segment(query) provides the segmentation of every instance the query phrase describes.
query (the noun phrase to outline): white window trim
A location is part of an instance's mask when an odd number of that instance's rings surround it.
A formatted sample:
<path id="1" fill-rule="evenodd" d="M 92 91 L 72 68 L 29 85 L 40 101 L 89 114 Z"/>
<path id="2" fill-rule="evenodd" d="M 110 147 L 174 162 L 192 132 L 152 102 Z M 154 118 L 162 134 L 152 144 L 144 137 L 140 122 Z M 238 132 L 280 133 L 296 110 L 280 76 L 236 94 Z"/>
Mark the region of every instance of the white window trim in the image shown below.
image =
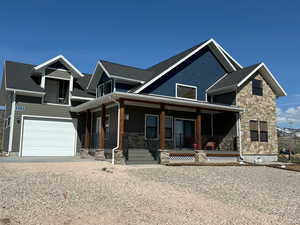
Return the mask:
<path id="1" fill-rule="evenodd" d="M 160 135 L 159 134 L 159 115 L 153 114 L 145 114 L 144 121 L 144 139 L 147 140 L 159 140 Z M 147 120 L 148 115 L 149 116 L 153 116 L 157 118 L 157 137 L 155 138 L 147 138 L 146 131 L 147 133 L 147 125 L 146 127 L 147 123 L 146 124 Z"/>
<path id="2" fill-rule="evenodd" d="M 197 86 L 189 85 L 178 83 L 176 83 L 176 85 L 175 94 L 176 98 L 182 99 L 197 100 Z M 176 92 L 178 92 L 177 90 L 178 86 L 186 87 L 195 89 L 195 97 L 194 99 L 190 98 L 180 97 L 176 94 L 179 94 Z"/>

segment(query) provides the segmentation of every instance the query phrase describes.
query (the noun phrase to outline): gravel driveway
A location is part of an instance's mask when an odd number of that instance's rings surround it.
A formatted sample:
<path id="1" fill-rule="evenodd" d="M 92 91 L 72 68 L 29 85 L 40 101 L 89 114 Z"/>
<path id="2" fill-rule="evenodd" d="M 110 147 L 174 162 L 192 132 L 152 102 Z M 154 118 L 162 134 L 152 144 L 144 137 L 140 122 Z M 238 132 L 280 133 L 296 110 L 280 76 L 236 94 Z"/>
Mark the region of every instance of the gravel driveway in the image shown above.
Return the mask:
<path id="1" fill-rule="evenodd" d="M 218 224 L 300 224 L 300 173 L 264 167 L 202 167 L 126 166 L 118 166 L 112 169 L 109 163 L 95 162 L 36 163 L 0 163 L 0 224 L 81 224 L 136 224 L 140 225 L 147 224 Z"/>

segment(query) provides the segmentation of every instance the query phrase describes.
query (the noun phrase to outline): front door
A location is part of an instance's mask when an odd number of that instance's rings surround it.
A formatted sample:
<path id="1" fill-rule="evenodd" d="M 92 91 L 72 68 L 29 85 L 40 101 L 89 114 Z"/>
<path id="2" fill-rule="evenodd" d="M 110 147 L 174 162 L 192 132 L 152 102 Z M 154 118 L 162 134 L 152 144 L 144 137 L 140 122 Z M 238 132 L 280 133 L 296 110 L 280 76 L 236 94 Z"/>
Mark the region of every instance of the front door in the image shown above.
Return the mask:
<path id="1" fill-rule="evenodd" d="M 176 119 L 175 122 L 175 144 L 176 148 L 181 148 L 179 149 L 186 148 L 193 148 L 193 146 L 195 139 L 195 121 L 193 120 Z"/>

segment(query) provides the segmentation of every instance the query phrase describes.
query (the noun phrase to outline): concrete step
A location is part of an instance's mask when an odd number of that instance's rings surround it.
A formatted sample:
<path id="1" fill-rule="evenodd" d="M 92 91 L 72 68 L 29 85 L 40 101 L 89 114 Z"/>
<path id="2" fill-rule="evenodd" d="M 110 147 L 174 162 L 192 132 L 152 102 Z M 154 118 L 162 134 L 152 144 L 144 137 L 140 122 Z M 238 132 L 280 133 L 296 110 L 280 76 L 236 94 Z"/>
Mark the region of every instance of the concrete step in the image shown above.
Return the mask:
<path id="1" fill-rule="evenodd" d="M 208 162 L 237 162 L 239 161 L 239 157 L 207 157 Z"/>
<path id="2" fill-rule="evenodd" d="M 148 159 L 153 159 L 153 156 L 151 155 L 129 155 L 128 158 L 131 159 L 145 159 L 143 158 Z"/>
<path id="3" fill-rule="evenodd" d="M 129 165 L 144 164 L 158 164 L 158 161 L 154 160 L 131 160 L 127 161 L 128 166 Z"/>

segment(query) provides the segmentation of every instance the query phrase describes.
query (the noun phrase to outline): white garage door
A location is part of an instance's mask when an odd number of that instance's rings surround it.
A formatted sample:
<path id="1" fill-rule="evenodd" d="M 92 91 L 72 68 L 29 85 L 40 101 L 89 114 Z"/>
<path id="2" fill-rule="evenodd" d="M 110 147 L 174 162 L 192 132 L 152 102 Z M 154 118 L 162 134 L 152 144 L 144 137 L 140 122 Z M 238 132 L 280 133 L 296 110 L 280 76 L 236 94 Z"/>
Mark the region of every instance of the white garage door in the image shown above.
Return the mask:
<path id="1" fill-rule="evenodd" d="M 75 156 L 75 151 L 76 131 L 74 125 L 71 120 L 61 120 L 39 119 L 31 119 L 28 118 L 24 119 L 23 130 L 22 152 L 22 156 Z"/>

